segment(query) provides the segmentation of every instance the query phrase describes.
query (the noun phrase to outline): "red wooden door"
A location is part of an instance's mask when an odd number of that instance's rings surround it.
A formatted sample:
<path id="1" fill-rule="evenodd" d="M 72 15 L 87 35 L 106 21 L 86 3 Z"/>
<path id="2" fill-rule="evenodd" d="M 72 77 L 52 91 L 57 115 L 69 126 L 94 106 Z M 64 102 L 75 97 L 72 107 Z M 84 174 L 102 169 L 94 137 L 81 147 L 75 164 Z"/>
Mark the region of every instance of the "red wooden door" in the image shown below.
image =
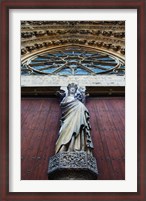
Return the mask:
<path id="1" fill-rule="evenodd" d="M 60 122 L 61 113 L 59 104 L 59 100 L 55 98 L 22 98 L 21 111 L 21 180 L 47 180 L 48 158 L 54 155 L 55 145 L 57 138 Z M 88 98 L 86 105 L 90 113 L 91 133 L 94 145 L 94 155 L 97 161 L 97 165 L 99 170 L 99 175 L 98 179 L 103 180 L 118 180 L 125 179 L 125 103 L 124 98 L 118 97 L 107 98 L 101 97 L 103 98 Z"/>

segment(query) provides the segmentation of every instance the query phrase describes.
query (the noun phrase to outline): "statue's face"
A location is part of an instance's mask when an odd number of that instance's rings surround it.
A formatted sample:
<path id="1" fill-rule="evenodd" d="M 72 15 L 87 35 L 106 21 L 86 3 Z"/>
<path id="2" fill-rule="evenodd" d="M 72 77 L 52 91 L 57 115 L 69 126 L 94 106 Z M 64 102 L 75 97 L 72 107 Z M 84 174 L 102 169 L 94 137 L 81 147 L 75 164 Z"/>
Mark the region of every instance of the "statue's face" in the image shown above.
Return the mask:
<path id="1" fill-rule="evenodd" d="M 76 90 L 77 89 L 73 87 L 72 86 L 69 90 L 71 94 L 75 94 Z"/>

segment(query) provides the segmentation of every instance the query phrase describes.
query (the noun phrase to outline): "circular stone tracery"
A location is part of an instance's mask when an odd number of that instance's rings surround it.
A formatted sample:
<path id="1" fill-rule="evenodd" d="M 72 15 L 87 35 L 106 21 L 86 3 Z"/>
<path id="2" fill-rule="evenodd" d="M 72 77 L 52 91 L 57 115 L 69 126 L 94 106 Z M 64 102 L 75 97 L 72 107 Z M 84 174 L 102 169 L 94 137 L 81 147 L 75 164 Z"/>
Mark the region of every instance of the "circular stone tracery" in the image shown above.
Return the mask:
<path id="1" fill-rule="evenodd" d="M 72 47 L 67 47 L 57 48 L 44 53 L 39 54 L 32 57 L 27 60 L 21 67 L 21 74 L 24 75 L 32 74 L 33 75 L 43 74 L 54 75 L 92 75 L 110 73 L 119 73 L 123 75 L 124 75 L 125 71 L 125 69 L 124 62 L 122 61 L 118 58 L 112 55 L 98 51 L 94 49 L 89 49 L 80 47 L 76 47 L 70 46 Z"/>

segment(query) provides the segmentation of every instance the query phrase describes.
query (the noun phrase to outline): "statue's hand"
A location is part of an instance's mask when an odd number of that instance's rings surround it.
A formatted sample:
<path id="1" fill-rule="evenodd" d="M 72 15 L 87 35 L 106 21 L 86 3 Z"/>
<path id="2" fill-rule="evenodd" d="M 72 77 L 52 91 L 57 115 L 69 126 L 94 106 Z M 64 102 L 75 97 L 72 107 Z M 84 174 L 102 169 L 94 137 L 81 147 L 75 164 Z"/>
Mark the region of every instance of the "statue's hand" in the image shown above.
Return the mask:
<path id="1" fill-rule="evenodd" d="M 62 101 L 62 100 L 66 95 L 66 94 L 64 90 L 59 90 L 61 91 L 56 91 L 55 95 L 59 97 L 60 101 Z"/>

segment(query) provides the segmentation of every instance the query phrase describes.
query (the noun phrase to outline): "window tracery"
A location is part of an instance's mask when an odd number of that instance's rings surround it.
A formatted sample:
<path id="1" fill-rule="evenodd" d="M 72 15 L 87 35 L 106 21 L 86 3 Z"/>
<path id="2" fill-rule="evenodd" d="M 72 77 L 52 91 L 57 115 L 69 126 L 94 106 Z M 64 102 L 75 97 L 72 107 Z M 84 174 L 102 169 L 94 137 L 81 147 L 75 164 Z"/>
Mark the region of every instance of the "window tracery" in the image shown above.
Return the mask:
<path id="1" fill-rule="evenodd" d="M 22 75 L 29 75 L 27 74 L 36 75 L 41 74 L 41 75 L 45 74 L 50 75 L 87 75 L 106 74 L 116 73 L 122 75 L 126 74 L 125 73 L 125 66 L 123 62 L 121 60 L 114 56 L 107 53 L 105 53 L 89 48 L 90 49 L 77 46 L 73 46 L 69 47 L 57 48 L 41 54 L 32 57 L 25 62 L 21 67 L 21 71 Z"/>

